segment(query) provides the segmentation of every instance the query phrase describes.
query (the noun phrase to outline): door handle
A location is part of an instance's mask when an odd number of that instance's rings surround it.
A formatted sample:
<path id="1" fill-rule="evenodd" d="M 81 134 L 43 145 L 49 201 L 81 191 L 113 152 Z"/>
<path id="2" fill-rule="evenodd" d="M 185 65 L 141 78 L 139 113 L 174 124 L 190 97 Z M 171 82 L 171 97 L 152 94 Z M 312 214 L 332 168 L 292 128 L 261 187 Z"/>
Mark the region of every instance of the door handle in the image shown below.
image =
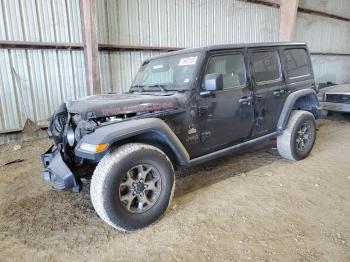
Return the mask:
<path id="1" fill-rule="evenodd" d="M 263 100 L 264 99 L 263 95 L 255 95 L 256 100 L 259 101 Z"/>
<path id="2" fill-rule="evenodd" d="M 281 90 L 277 90 L 273 92 L 273 95 L 277 97 L 285 93 L 285 90 L 283 89 L 279 89 Z"/>
<path id="3" fill-rule="evenodd" d="M 253 100 L 252 96 L 244 96 L 240 98 L 239 101 L 240 104 L 250 104 Z"/>

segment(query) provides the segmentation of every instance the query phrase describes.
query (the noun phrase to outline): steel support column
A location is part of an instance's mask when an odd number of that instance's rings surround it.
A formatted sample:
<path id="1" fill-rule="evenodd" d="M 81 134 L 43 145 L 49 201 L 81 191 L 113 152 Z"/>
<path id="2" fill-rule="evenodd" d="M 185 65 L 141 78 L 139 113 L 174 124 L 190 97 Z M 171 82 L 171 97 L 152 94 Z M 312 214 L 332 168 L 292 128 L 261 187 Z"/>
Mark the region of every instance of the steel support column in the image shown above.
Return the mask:
<path id="1" fill-rule="evenodd" d="M 296 21 L 296 17 L 298 9 L 299 0 L 280 0 L 280 29 L 279 40 L 282 41 L 293 41 L 295 27 Z"/>
<path id="2" fill-rule="evenodd" d="M 80 0 L 81 20 L 83 34 L 84 46 L 85 70 L 86 74 L 86 78 L 88 89 L 89 95 L 101 93 L 100 79 L 99 62 L 99 58 L 97 38 L 97 28 L 96 5 L 96 0 Z"/>

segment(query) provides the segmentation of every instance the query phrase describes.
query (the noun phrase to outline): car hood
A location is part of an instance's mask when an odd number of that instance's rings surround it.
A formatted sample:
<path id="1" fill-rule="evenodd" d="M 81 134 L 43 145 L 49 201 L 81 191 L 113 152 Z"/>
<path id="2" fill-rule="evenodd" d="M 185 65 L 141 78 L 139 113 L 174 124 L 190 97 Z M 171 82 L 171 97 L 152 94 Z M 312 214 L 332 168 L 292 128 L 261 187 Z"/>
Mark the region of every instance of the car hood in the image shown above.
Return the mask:
<path id="1" fill-rule="evenodd" d="M 84 118 L 86 118 L 88 114 L 92 116 L 93 114 L 96 118 L 100 117 L 122 115 L 122 114 L 150 112 L 161 111 L 180 108 L 180 99 L 183 94 L 177 93 L 174 94 L 170 93 L 165 94 L 161 93 L 148 94 L 150 93 L 138 94 L 128 93 L 126 94 L 108 94 L 88 96 L 74 101 L 69 101 L 66 103 L 68 112 L 79 114 Z"/>
<path id="2" fill-rule="evenodd" d="M 320 93 L 350 93 L 350 84 L 342 84 L 340 85 L 336 85 L 323 88 L 320 91 Z"/>

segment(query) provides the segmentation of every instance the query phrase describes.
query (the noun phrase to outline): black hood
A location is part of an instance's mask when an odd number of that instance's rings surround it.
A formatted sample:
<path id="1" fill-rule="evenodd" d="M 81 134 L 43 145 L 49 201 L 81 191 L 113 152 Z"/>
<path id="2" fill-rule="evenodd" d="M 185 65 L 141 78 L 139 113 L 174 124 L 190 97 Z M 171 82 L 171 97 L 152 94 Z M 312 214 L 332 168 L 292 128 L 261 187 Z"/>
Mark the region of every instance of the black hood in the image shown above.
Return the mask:
<path id="1" fill-rule="evenodd" d="M 172 93 L 164 94 L 131 94 L 109 94 L 88 96 L 74 101 L 67 101 L 67 112 L 79 114 L 85 119 L 88 113 L 93 113 L 97 117 L 114 116 L 124 114 L 146 112 L 162 111 L 164 110 L 177 109 L 180 107 L 179 98 L 185 95 L 180 93 L 170 94 Z"/>

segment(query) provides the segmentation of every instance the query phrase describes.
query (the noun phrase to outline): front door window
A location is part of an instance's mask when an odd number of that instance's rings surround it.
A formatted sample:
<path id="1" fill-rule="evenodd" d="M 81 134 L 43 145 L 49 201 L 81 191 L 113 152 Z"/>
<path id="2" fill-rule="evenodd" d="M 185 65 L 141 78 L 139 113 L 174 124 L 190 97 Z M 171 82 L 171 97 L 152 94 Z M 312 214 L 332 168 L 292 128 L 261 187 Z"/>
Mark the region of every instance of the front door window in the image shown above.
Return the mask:
<path id="1" fill-rule="evenodd" d="M 238 87 L 245 86 L 246 82 L 246 72 L 244 63 L 244 59 L 243 55 L 238 53 L 238 54 L 219 55 L 211 57 L 206 70 L 205 74 L 210 74 L 217 73 L 223 75 L 223 89 L 226 89 Z"/>

